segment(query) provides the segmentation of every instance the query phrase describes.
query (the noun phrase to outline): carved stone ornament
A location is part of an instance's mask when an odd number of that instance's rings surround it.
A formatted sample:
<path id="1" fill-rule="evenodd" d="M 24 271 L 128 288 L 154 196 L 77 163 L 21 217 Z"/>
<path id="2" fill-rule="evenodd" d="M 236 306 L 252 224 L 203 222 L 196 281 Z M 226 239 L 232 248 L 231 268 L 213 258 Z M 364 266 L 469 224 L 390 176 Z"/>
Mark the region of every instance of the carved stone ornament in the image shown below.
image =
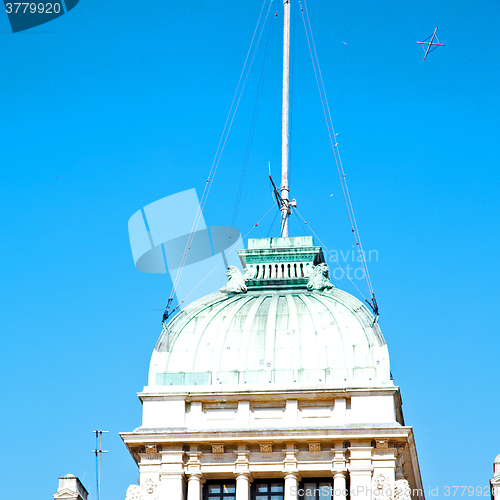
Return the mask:
<path id="1" fill-rule="evenodd" d="M 321 452 L 321 443 L 317 442 L 310 442 L 309 445 L 309 452 Z"/>
<path id="2" fill-rule="evenodd" d="M 140 500 L 142 495 L 141 494 L 141 490 L 140 486 L 136 485 L 130 485 L 127 490 L 126 495 L 126 500 Z"/>
<path id="3" fill-rule="evenodd" d="M 394 496 L 394 500 L 411 500 L 411 490 L 408 481 L 404 479 L 400 479 L 395 481 Z"/>
<path id="4" fill-rule="evenodd" d="M 384 489 L 384 488 L 388 483 L 388 478 L 382 474 L 379 474 L 374 478 L 373 483 L 375 489 L 380 490 Z"/>
<path id="5" fill-rule="evenodd" d="M 156 500 L 157 498 L 157 487 L 153 480 L 149 479 L 141 486 L 142 498 L 142 500 Z"/>
<path id="6" fill-rule="evenodd" d="M 376 449 L 379 450 L 384 450 L 388 449 L 388 440 L 384 439 L 385 440 L 376 440 Z"/>
<path id="7" fill-rule="evenodd" d="M 147 444 L 146 443 L 145 448 L 146 455 L 157 455 L 157 445 L 155 444 Z"/>
<path id="8" fill-rule="evenodd" d="M 373 483 L 374 497 L 381 500 L 385 499 L 392 500 L 392 491 L 390 485 L 389 479 L 382 474 L 379 474 L 373 478 Z"/>
<path id="9" fill-rule="evenodd" d="M 232 294 L 247 293 L 247 287 L 245 283 L 242 275 L 240 271 L 237 267 L 233 266 L 229 266 L 227 270 L 226 274 L 228 281 L 227 285 L 219 289 L 220 292 L 228 294 Z"/>
<path id="10" fill-rule="evenodd" d="M 212 444 L 212 453 L 215 454 L 223 454 L 224 452 L 224 445 L 222 444 Z"/>
<path id="11" fill-rule="evenodd" d="M 257 269 L 255 265 L 251 264 L 246 266 L 245 271 L 243 278 L 245 281 L 255 279 L 255 278 L 257 274 Z"/>
<path id="12" fill-rule="evenodd" d="M 320 263 L 312 269 L 307 285 L 307 289 L 311 291 L 313 290 L 317 290 L 321 291 L 325 290 L 329 290 L 333 288 L 333 286 L 330 282 L 329 271 L 329 266 L 325 263 Z"/>
<path id="13" fill-rule="evenodd" d="M 272 444 L 270 443 L 261 443 L 260 445 L 260 449 L 261 453 L 272 453 Z"/>

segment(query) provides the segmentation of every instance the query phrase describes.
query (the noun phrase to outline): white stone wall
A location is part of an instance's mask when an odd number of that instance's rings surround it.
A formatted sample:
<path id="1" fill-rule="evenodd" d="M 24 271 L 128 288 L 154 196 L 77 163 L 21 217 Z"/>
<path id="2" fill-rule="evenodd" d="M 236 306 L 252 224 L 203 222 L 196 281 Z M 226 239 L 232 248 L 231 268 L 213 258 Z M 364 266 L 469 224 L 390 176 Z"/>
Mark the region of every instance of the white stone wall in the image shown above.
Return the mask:
<path id="1" fill-rule="evenodd" d="M 243 399 L 237 400 L 220 397 L 214 401 L 214 395 L 164 396 L 151 396 L 143 394 L 143 428 L 181 428 L 186 427 L 190 429 L 227 429 L 248 428 L 252 429 L 289 427 L 304 428 L 323 426 L 339 426 L 354 424 L 370 423 L 370 425 L 385 424 L 397 425 L 394 394 L 366 395 L 352 395 L 348 397 L 332 397 L 325 399 L 286 399 L 282 396 L 276 398 L 270 395 L 263 395 L 259 401 Z"/>

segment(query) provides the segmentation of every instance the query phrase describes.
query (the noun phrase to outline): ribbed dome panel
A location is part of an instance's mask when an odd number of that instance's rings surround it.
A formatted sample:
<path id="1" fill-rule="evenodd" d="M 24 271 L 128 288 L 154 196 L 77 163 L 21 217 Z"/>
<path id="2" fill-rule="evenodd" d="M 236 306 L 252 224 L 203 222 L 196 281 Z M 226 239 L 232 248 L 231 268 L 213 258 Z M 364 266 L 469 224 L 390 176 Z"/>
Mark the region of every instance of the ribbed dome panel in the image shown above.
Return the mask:
<path id="1" fill-rule="evenodd" d="M 154 350 L 150 365 L 149 386 L 157 385 L 286 384 L 327 384 L 337 386 L 378 386 L 391 384 L 388 351 L 381 332 L 370 311 L 356 298 L 338 289 L 323 292 L 299 290 L 258 290 L 238 295 L 229 295 L 218 292 L 197 300 L 173 318 L 162 334 Z"/>

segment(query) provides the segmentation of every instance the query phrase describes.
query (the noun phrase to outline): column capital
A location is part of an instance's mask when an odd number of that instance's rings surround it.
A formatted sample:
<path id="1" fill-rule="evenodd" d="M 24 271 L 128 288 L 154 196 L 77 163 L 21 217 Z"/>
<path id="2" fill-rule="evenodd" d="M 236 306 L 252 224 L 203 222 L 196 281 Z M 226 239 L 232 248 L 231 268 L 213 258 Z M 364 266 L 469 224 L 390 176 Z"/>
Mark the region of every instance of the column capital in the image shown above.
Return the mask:
<path id="1" fill-rule="evenodd" d="M 205 482 L 205 478 L 203 474 L 200 472 L 186 472 L 186 477 L 187 475 L 188 482 L 193 480 L 196 481 L 203 483 Z"/>
<path id="2" fill-rule="evenodd" d="M 250 471 L 240 471 L 236 470 L 235 469 L 234 474 L 236 477 L 236 479 L 241 478 L 246 478 L 249 482 L 253 481 L 253 477 Z"/>
<path id="3" fill-rule="evenodd" d="M 294 471 L 285 471 L 287 470 L 283 471 L 284 478 L 285 480 L 291 478 L 292 478 L 298 481 L 301 481 L 302 478 L 298 470 Z"/>

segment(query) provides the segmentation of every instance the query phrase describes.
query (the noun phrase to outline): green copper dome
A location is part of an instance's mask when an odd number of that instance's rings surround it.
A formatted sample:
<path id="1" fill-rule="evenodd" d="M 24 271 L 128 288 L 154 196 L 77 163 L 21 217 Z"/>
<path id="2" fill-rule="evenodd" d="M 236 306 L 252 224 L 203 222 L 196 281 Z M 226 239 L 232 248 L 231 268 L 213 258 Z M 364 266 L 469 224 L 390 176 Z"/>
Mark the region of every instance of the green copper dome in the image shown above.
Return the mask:
<path id="1" fill-rule="evenodd" d="M 246 384 L 321 385 L 336 387 L 377 387 L 391 385 L 388 350 L 385 341 L 372 313 L 357 299 L 349 294 L 333 287 L 328 280 L 328 271 L 320 247 L 315 247 L 311 237 L 249 240 L 249 249 L 239 253 L 246 272 L 243 277 L 230 275 L 228 286 L 189 305 L 173 318 L 161 334 L 152 356 L 149 375 L 149 386 L 238 385 Z"/>

